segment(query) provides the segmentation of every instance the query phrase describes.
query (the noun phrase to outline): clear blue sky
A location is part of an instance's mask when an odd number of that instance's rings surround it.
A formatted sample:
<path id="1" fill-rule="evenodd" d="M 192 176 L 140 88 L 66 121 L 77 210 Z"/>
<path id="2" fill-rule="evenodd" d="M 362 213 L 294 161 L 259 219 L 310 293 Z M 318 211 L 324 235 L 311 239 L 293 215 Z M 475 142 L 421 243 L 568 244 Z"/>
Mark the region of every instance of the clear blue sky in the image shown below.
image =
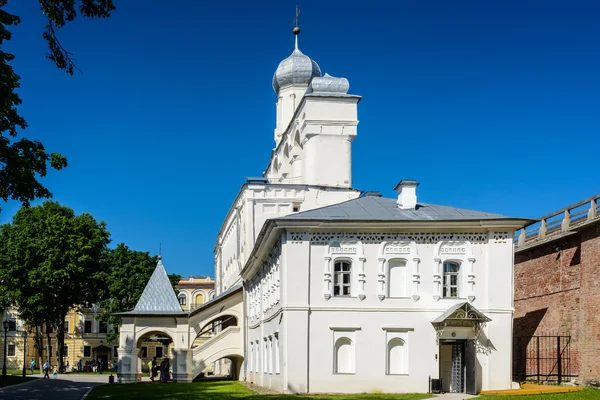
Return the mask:
<path id="1" fill-rule="evenodd" d="M 213 275 L 213 248 L 221 223 L 245 176 L 259 176 L 267 165 L 272 147 L 276 99 L 270 81 L 279 62 L 293 51 L 294 1 L 229 2 L 120 0 L 113 17 L 107 20 L 79 20 L 61 31 L 62 44 L 74 54 L 81 72 L 69 77 L 44 58 L 46 47 L 41 35 L 44 21 L 35 0 L 10 0 L 9 10 L 23 17 L 6 49 L 15 53 L 14 69 L 21 75 L 21 112 L 30 125 L 24 134 L 69 157 L 69 167 L 44 179 L 58 202 L 107 222 L 114 244 L 123 242 L 135 249 L 156 252 L 162 241 L 165 266 L 170 273 Z M 598 139 L 600 132 L 600 4 L 596 1 L 344 1 L 301 1 L 300 49 L 319 63 L 322 71 L 350 79 L 350 92 L 364 96 L 359 105 L 359 131 L 353 147 L 354 187 L 394 196 L 393 188 L 400 179 L 417 179 L 419 201 L 534 218 L 599 192 Z M 0 221 L 8 222 L 18 207 L 11 203 L 4 206 Z"/>

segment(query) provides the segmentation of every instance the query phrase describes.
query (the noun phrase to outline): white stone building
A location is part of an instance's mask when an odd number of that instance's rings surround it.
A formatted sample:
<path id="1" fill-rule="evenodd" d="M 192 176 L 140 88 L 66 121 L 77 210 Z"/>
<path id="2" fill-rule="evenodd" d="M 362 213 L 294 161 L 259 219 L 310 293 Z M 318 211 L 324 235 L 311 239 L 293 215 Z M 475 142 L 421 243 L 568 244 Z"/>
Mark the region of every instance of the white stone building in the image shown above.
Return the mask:
<path id="1" fill-rule="evenodd" d="M 390 199 L 352 188 L 352 142 L 357 133 L 359 96 L 348 94 L 348 80 L 321 74 L 318 64 L 300 52 L 296 36 L 296 49 L 277 68 L 272 83 L 278 99 L 274 151 L 262 178 L 247 178 L 224 220 L 215 249 L 215 299 L 186 313 L 162 306 L 173 301 L 153 302 L 152 287 L 161 286 L 151 282 L 144 303 L 153 305 L 150 310 L 124 314 L 119 355 L 124 354 L 119 375 L 120 382 L 135 381 L 135 344 L 144 333 L 161 332 L 174 338 L 174 375 L 178 381 L 192 381 L 207 365 L 216 362 L 218 372 L 224 359 L 231 360 L 231 376 L 286 393 L 327 392 L 428 392 L 431 379 L 440 379 L 443 391 L 475 393 L 487 389 L 510 389 L 513 298 L 513 232 L 529 221 L 500 215 L 422 203 L 417 198 L 417 182 L 405 179 L 396 186 L 398 197 Z M 213 337 L 201 346 L 193 346 L 194 339 L 210 326 L 215 326 Z M 169 318 L 170 330 L 159 325 Z"/>

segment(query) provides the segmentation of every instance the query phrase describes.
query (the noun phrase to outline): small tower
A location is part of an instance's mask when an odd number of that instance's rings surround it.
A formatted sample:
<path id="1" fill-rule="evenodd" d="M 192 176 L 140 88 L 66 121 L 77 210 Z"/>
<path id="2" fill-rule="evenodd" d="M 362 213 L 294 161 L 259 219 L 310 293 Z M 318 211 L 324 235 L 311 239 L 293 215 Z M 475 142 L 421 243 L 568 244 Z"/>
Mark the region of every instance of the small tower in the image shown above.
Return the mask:
<path id="1" fill-rule="evenodd" d="M 277 69 L 274 74 L 272 84 L 278 98 L 277 105 L 277 111 L 276 126 L 274 135 L 276 146 L 281 139 L 280 137 L 285 131 L 300 101 L 307 89 L 313 77 L 321 77 L 321 71 L 318 64 L 299 50 L 298 45 L 298 37 L 300 30 L 297 23 L 299 13 L 297 9 L 295 23 L 296 25 L 293 31 L 295 38 L 295 48 L 290 56 L 281 61 Z"/>

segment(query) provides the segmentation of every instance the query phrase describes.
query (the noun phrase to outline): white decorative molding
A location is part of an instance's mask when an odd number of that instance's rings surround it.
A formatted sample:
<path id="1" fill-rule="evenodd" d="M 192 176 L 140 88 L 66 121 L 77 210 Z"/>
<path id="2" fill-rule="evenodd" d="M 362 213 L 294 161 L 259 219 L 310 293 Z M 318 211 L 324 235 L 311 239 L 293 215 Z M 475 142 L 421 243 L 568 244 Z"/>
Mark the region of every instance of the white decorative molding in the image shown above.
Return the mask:
<path id="1" fill-rule="evenodd" d="M 414 301 L 418 301 L 420 298 L 419 291 L 420 277 L 419 268 L 420 258 L 418 257 L 414 257 L 412 261 L 413 261 L 413 280 L 412 278 L 413 284 L 412 297 Z"/>
<path id="2" fill-rule="evenodd" d="M 475 278 L 474 265 L 475 261 L 476 261 L 474 257 L 469 257 L 468 260 L 468 277 L 467 282 L 469 289 L 468 294 L 467 296 L 469 301 L 472 302 L 475 300 Z"/>
<path id="3" fill-rule="evenodd" d="M 329 300 L 332 294 L 332 280 L 331 261 L 331 257 L 325 255 L 324 260 L 324 286 L 323 290 L 324 298 L 327 300 Z"/>
<path id="4" fill-rule="evenodd" d="M 418 270 L 418 264 L 419 260 L 416 242 L 412 241 L 382 241 L 379 246 L 378 251 L 379 258 L 378 285 L 378 296 L 381 301 L 389 294 L 388 282 L 389 276 L 388 270 L 389 266 L 389 261 L 395 259 L 405 261 L 407 269 L 405 287 L 406 293 L 410 293 L 412 297 L 416 302 L 420 297 L 418 292 L 419 288 L 420 278 Z"/>
<path id="5" fill-rule="evenodd" d="M 475 289 L 476 275 L 474 265 L 476 260 L 473 254 L 473 247 L 471 242 L 467 240 L 452 240 L 450 241 L 441 241 L 436 244 L 434 254 L 435 254 L 434 265 L 437 263 L 437 268 L 433 268 L 439 272 L 434 275 L 434 280 L 439 288 L 434 298 L 437 296 L 436 302 L 442 295 L 442 291 L 443 263 L 448 262 L 460 262 L 460 274 L 459 297 L 466 298 L 472 303 L 475 299 Z"/>
<path id="6" fill-rule="evenodd" d="M 352 331 L 361 330 L 361 326 L 357 325 L 329 325 L 329 329 L 331 330 L 338 331 Z"/>
<path id="7" fill-rule="evenodd" d="M 366 259 L 365 257 L 359 257 L 359 261 L 358 282 L 358 296 L 360 300 L 364 300 L 366 296 L 365 293 L 365 283 L 366 279 L 365 274 L 365 269 L 364 267 Z"/>
<path id="8" fill-rule="evenodd" d="M 406 327 L 398 325 L 382 325 L 381 328 L 382 330 L 389 331 L 403 332 L 414 331 L 414 328 L 410 327 Z"/>
<path id="9" fill-rule="evenodd" d="M 400 233 L 399 234 L 386 232 L 376 233 L 355 233 L 333 232 L 318 233 L 298 232 L 294 232 L 294 234 L 304 234 L 313 243 L 327 244 L 334 240 L 347 242 L 356 241 L 363 243 L 379 243 L 384 241 L 393 242 L 413 242 L 418 243 L 433 244 L 441 242 L 467 242 L 481 244 L 488 242 L 488 234 L 485 232 L 468 233 L 464 232 L 448 233 L 430 232 Z"/>
<path id="10" fill-rule="evenodd" d="M 441 289 L 442 281 L 441 264 L 441 260 L 438 256 L 432 261 L 434 262 L 433 267 L 433 284 L 434 288 L 433 293 L 433 298 L 436 303 L 441 298 L 442 292 L 442 287 Z"/>

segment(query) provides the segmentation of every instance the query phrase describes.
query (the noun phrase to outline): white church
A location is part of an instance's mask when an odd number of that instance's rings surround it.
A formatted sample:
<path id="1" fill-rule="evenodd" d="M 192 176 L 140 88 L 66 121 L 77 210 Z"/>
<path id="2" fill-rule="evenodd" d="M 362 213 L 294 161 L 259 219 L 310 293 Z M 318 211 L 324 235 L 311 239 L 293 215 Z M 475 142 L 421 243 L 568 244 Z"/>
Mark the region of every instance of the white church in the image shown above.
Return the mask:
<path id="1" fill-rule="evenodd" d="M 352 188 L 352 143 L 357 134 L 359 96 L 349 93 L 349 80 L 322 74 L 319 65 L 298 49 L 298 35 L 293 53 L 279 64 L 272 81 L 277 98 L 274 150 L 262 177 L 246 179 L 223 222 L 215 248 L 216 298 L 187 313 L 182 311 L 160 261 L 135 309 L 121 315 L 118 380 L 122 383 L 137 382 L 141 376 L 140 343 L 150 335 L 166 335 L 172 339 L 170 355 L 174 381 L 191 382 L 208 367 L 217 364 L 217 370 L 227 367 L 232 377 L 285 393 L 354 392 L 428 392 L 432 379 L 445 392 L 477 393 L 482 390 L 511 389 L 513 293 L 513 233 L 529 220 L 420 202 L 417 181 L 404 179 L 396 185 L 397 198 L 385 198 L 375 192 L 366 192 Z M 207 330 L 212 332 L 207 339 L 199 340 Z"/>

